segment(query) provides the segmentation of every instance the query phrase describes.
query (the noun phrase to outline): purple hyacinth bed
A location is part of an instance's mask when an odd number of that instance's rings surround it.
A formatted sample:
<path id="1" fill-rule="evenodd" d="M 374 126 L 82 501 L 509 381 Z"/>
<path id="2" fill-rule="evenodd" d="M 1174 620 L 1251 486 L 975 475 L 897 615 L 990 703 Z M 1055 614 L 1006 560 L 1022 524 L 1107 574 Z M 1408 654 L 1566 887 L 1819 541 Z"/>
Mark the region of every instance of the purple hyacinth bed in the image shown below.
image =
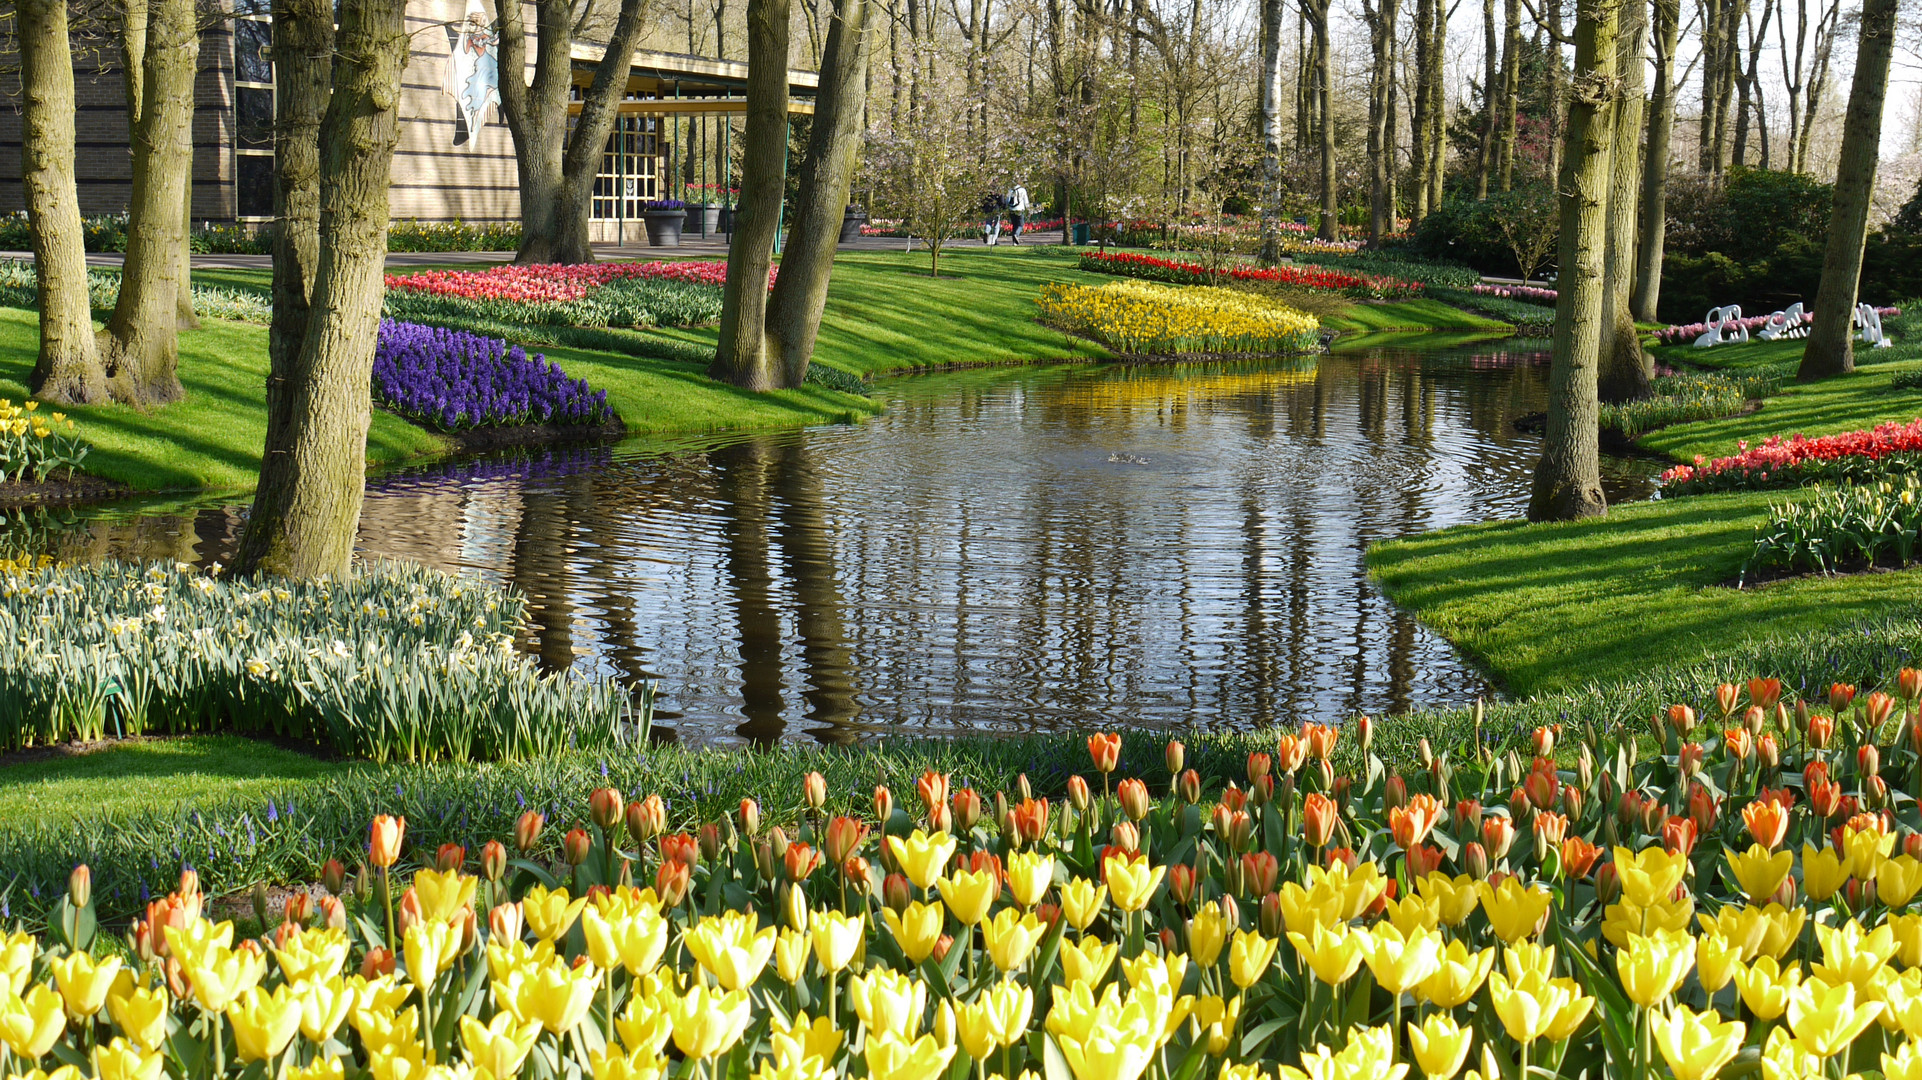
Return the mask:
<path id="1" fill-rule="evenodd" d="M 593 391 L 585 380 L 569 378 L 558 365 L 497 339 L 471 333 L 390 320 L 381 321 L 372 377 L 372 393 L 377 404 L 418 423 L 449 432 L 488 427 L 550 424 L 566 426 L 602 424 L 614 418 L 605 391 Z"/>

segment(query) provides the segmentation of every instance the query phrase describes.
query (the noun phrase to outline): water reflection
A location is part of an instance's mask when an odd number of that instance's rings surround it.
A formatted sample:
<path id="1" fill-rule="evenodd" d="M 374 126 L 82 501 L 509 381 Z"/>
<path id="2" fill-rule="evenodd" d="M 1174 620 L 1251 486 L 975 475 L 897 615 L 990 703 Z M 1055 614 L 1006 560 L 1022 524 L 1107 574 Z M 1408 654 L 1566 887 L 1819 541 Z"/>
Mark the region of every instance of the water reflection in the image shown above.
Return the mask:
<path id="1" fill-rule="evenodd" d="M 522 455 L 390 474 L 370 483 L 362 532 L 364 552 L 479 573 L 527 594 L 532 622 L 524 645 L 547 665 L 662 680 L 662 720 L 692 739 L 767 742 L 801 735 L 842 742 L 876 730 L 1011 730 L 1078 724 L 1241 726 L 1469 701 L 1488 687 L 1450 648 L 1384 600 L 1365 578 L 1361 553 L 1376 539 L 1521 512 L 1539 443 L 1512 422 L 1544 405 L 1546 369 L 1535 354 L 1467 349 L 1435 353 L 1372 349 L 1294 368 L 1263 364 L 986 370 L 886 383 L 890 413 L 862 427 Z M 93 512 L 65 530 L 15 542 L 75 558 L 114 555 L 228 559 L 244 512 L 239 507 L 133 505 Z M 1647 494 L 1646 468 L 1614 462 L 1608 486 L 1612 500 Z"/>

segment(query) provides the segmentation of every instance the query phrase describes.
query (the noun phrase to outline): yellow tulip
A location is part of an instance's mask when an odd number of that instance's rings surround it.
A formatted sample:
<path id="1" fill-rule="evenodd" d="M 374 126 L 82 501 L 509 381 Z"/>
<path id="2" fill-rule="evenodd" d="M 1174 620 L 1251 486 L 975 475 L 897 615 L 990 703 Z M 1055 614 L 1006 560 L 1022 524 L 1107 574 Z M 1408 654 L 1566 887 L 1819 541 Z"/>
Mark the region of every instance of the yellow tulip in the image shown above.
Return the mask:
<path id="1" fill-rule="evenodd" d="M 1123 912 L 1133 913 L 1144 909 L 1161 883 L 1166 871 L 1165 865 L 1150 868 L 1146 854 L 1128 858 L 1116 853 L 1107 857 L 1103 865 L 1105 882 L 1116 907 Z"/>
<path id="2" fill-rule="evenodd" d="M 1278 1073 L 1282 1080 L 1399 1080 L 1407 1074 L 1407 1065 L 1394 1063 L 1392 1035 L 1387 1026 L 1351 1032 L 1347 1046 L 1337 1054 L 1323 1045 L 1302 1056 L 1306 1071 L 1283 1065 Z"/>
<path id="3" fill-rule="evenodd" d="M 1107 895 L 1107 886 L 1082 878 L 1073 878 L 1061 888 L 1062 913 L 1068 924 L 1083 933 L 1099 914 Z"/>
<path id="4" fill-rule="evenodd" d="M 1669 1066 L 1675 1080 L 1707 1080 L 1716 1076 L 1741 1048 L 1746 1030 L 1744 1023 L 1732 1021 L 1723 1022 L 1712 1010 L 1699 1014 L 1685 1006 L 1677 1005 L 1671 1009 L 1654 1013 L 1650 1021 L 1655 1045 Z"/>
<path id="5" fill-rule="evenodd" d="M 1625 900 L 1645 909 L 1666 902 L 1684 879 L 1688 864 L 1686 856 L 1678 853 L 1673 854 L 1658 844 L 1635 854 L 1620 846 L 1612 850 Z"/>
<path id="6" fill-rule="evenodd" d="M 322 928 L 298 930 L 287 935 L 282 943 L 269 946 L 286 981 L 291 983 L 309 980 L 330 980 L 338 976 L 351 948 L 343 930 Z"/>
<path id="7" fill-rule="evenodd" d="M 824 1064 L 831 1060 L 839 1050 L 842 1038 L 840 1031 L 833 1026 L 827 1017 L 811 1019 L 805 1012 L 796 1012 L 785 1026 L 777 1021 L 770 1028 L 770 1041 L 773 1055 L 777 1062 L 799 1069 L 810 1059 Z"/>
<path id="8" fill-rule="evenodd" d="M 211 1012 L 224 1012 L 235 1000 L 258 984 L 265 971 L 265 957 L 255 949 L 230 949 L 210 939 L 205 945 L 190 952 L 190 959 L 184 963 L 196 1002 L 204 1009 Z M 168 927 L 170 943 L 174 940 L 174 928 Z"/>
<path id="9" fill-rule="evenodd" d="M 623 1054 L 617 1051 L 606 1051 L 590 1055 L 590 1072 L 593 1080 L 658 1080 L 670 1072 L 671 1064 L 666 1058 L 638 1053 Z"/>
<path id="10" fill-rule="evenodd" d="M 1890 928 L 1897 944 L 1894 956 L 1904 967 L 1913 968 L 1922 967 L 1922 914 L 1890 914 L 1885 922 Z"/>
<path id="11" fill-rule="evenodd" d="M 125 1039 L 115 1039 L 108 1046 L 95 1046 L 92 1056 L 96 1080 L 160 1080 L 165 1062 L 162 1054 L 137 1047 Z"/>
<path id="12" fill-rule="evenodd" d="M 1788 1007 L 1788 1022 L 1798 1041 L 1811 1053 L 1825 1060 L 1844 1051 L 1869 1024 L 1875 1022 L 1883 1007 L 1882 1002 L 1858 1000 L 1855 987 L 1847 983 L 1832 985 L 1817 979 L 1809 979 L 1791 995 Z"/>
<path id="13" fill-rule="evenodd" d="M 1897 976 L 1887 972 L 1879 979 L 1874 994 L 1885 1006 L 1881 1021 L 1885 1028 L 1901 1031 L 1905 1037 L 1912 1040 L 1922 1033 L 1922 971 L 1910 969 Z"/>
<path id="14" fill-rule="evenodd" d="M 1868 828 L 1848 831 L 1845 846 L 1853 876 L 1865 882 L 1877 876 L 1892 852 L 1896 836 L 1876 828 Z"/>
<path id="15" fill-rule="evenodd" d="M 1339 924 L 1334 928 L 1318 925 L 1314 926 L 1308 935 L 1292 932 L 1287 935 L 1298 955 L 1320 980 L 1330 985 L 1338 985 L 1352 976 L 1361 963 L 1363 958 L 1359 932 Z"/>
<path id="16" fill-rule="evenodd" d="M 1433 872 L 1415 880 L 1417 894 L 1429 900 L 1434 907 L 1442 924 L 1453 927 L 1461 925 L 1479 905 L 1479 895 L 1474 878 L 1464 874 L 1453 878 L 1439 872 Z"/>
<path id="17" fill-rule="evenodd" d="M 1802 977 L 1799 964 L 1792 962 L 1784 970 L 1773 957 L 1758 957 L 1751 965 L 1736 968 L 1734 977 L 1739 992 L 1745 1005 L 1758 1020 L 1771 1021 L 1781 1016 L 1787 1009 L 1791 999 L 1799 987 Z"/>
<path id="18" fill-rule="evenodd" d="M 846 967 L 857 953 L 865 938 L 865 915 L 848 916 L 831 911 L 823 913 L 810 929 L 816 960 L 825 972 L 835 973 Z"/>
<path id="19" fill-rule="evenodd" d="M 1817 849 L 1811 845 L 1805 844 L 1802 850 L 1803 872 L 1803 888 L 1811 900 L 1822 902 L 1828 901 L 1846 882 L 1851 875 L 1852 863 L 1835 850 L 1830 848 Z"/>
<path id="20" fill-rule="evenodd" d="M 590 959 L 605 971 L 622 966 L 632 975 L 645 975 L 657 965 L 666 948 L 668 937 L 668 925 L 656 908 L 637 903 L 631 909 L 607 914 L 590 905 L 581 912 L 580 920 Z"/>
<path id="21" fill-rule="evenodd" d="M 672 1035 L 672 1020 L 668 1007 L 675 995 L 673 987 L 663 984 L 652 989 L 637 985 L 631 990 L 627 1008 L 614 1020 L 621 1044 L 631 1053 L 650 1058 L 659 1056 Z"/>
<path id="22" fill-rule="evenodd" d="M 431 1076 L 431 1071 L 426 1059 L 426 1048 L 416 1040 L 396 1043 L 371 1051 L 367 1075 L 374 1080 L 440 1080 Z"/>
<path id="23" fill-rule="evenodd" d="M 403 938 L 403 948 L 408 976 L 417 985 L 424 988 L 432 984 L 438 975 L 450 969 L 458 958 L 462 937 L 462 930 L 443 922 L 422 922 L 409 927 Z"/>
<path id="24" fill-rule="evenodd" d="M 964 870 L 956 870 L 940 880 L 940 894 L 945 905 L 961 925 L 968 927 L 979 925 L 985 918 L 999 891 L 999 880 L 992 869 L 984 869 L 977 873 Z"/>
<path id="25" fill-rule="evenodd" d="M 811 952 L 811 941 L 808 933 L 783 927 L 778 933 L 772 953 L 775 968 L 780 979 L 790 985 L 796 984 L 805 974 L 807 961 Z"/>
<path id="26" fill-rule="evenodd" d="M 1882 864 L 1876 875 L 1877 894 L 1882 903 L 1890 908 L 1895 909 L 1906 906 L 1922 888 L 1922 861 L 1906 854 L 1889 859 Z"/>
<path id="27" fill-rule="evenodd" d="M 457 870 L 442 871 L 423 869 L 414 874 L 413 885 L 423 919 L 433 922 L 454 923 L 462 921 L 465 910 L 473 906 L 478 882 L 477 876 L 463 874 Z"/>
<path id="28" fill-rule="evenodd" d="M 1063 1038 L 1056 1040 L 1076 1080 L 1137 1080 L 1153 1059 L 1155 1048 L 1154 1034 L 1140 1004 L 1136 1003 L 1131 1009 L 1125 1009 L 1106 1023 L 1100 1024 L 1081 1039 Z"/>
<path id="29" fill-rule="evenodd" d="M 1605 907 L 1602 929 L 1603 939 L 1618 948 L 1625 948 L 1628 938 L 1633 935 L 1657 931 L 1685 931 L 1694 915 L 1693 899 L 1685 894 L 1664 904 L 1643 908 L 1625 901 Z"/>
<path id="30" fill-rule="evenodd" d="M 904 911 L 897 913 L 892 908 L 883 907 L 882 914 L 894 938 L 904 954 L 911 963 L 918 965 L 931 954 L 941 935 L 943 924 L 942 908 L 939 904 L 911 902 Z"/>
<path id="31" fill-rule="evenodd" d="M 523 916 L 529 929 L 542 941 L 553 942 L 565 935 L 579 917 L 586 904 L 585 898 L 571 899 L 565 887 L 551 890 L 537 884 L 530 888 L 520 901 Z"/>
<path id="32" fill-rule="evenodd" d="M 1033 912 L 1023 914 L 1009 907 L 981 926 L 984 943 L 992 960 L 1001 971 L 1006 972 L 1023 965 L 1048 929 Z"/>
<path id="33" fill-rule="evenodd" d="M 1896 1054 L 1883 1053 L 1880 1057 L 1881 1069 L 1883 1080 L 1922 1080 L 1922 1048 L 1912 1041 L 1901 1045 Z"/>
<path id="34" fill-rule="evenodd" d="M 959 1042 L 966 1053 L 977 1062 L 983 1062 L 1000 1047 L 998 1030 L 993 1024 L 986 1000 L 963 1003 L 957 1007 L 955 1015 Z"/>
<path id="35" fill-rule="evenodd" d="M 1280 905 L 1285 931 L 1307 935 L 1316 926 L 1330 926 L 1345 921 L 1346 900 L 1341 891 L 1325 885 L 1309 890 L 1298 883 L 1287 882 L 1279 890 Z"/>
<path id="36" fill-rule="evenodd" d="M 1580 986 L 1571 978 L 1559 978 L 1552 981 L 1551 985 L 1560 991 L 1560 1002 L 1556 1013 L 1549 1021 L 1545 1036 L 1550 1042 L 1564 1042 L 1572 1037 L 1589 1015 L 1595 1003 L 1595 999 L 1583 993 Z"/>
<path id="37" fill-rule="evenodd" d="M 699 1059 L 711 1058 L 732 1048 L 741 1038 L 753 1016 L 753 1003 L 745 991 L 711 988 L 697 985 L 692 987 L 683 995 L 668 995 L 663 1003 L 671 1025 L 674 1043 L 687 1057 Z"/>
<path id="38" fill-rule="evenodd" d="M 285 984 L 271 994 L 256 986 L 248 991 L 227 1010 L 239 1057 L 244 1061 L 264 1061 L 281 1054 L 299 1031 L 301 1016 L 300 1002 Z"/>
<path id="39" fill-rule="evenodd" d="M 776 935 L 775 927 L 759 928 L 757 915 L 752 912 L 730 911 L 722 915 L 703 918 L 696 926 L 683 935 L 683 942 L 699 963 L 723 988 L 731 991 L 744 990 L 758 979 L 772 952 Z"/>
<path id="40" fill-rule="evenodd" d="M 540 969 L 536 981 L 534 1016 L 550 1034 L 561 1035 L 573 1029 L 585 1018 L 601 983 L 602 975 L 590 962 L 573 968 L 558 961 Z"/>
<path id="41" fill-rule="evenodd" d="M 1544 1035 L 1568 1000 L 1567 991 L 1553 984 L 1533 979 L 1521 984 L 1512 984 L 1503 973 L 1492 973 L 1488 981 L 1494 1009 L 1510 1037 L 1521 1043 L 1532 1043 Z"/>
<path id="42" fill-rule="evenodd" d="M 1725 848 L 1725 858 L 1738 885 L 1751 901 L 1765 904 L 1789 875 L 1793 866 L 1793 853 L 1786 850 L 1773 853 L 1759 844 L 1754 844 L 1742 855 Z"/>
<path id="43" fill-rule="evenodd" d="M 1705 933 L 1696 940 L 1696 951 L 1695 962 L 1698 978 L 1704 990 L 1711 994 L 1718 992 L 1731 981 L 1743 958 L 1741 948 L 1718 935 Z"/>
<path id="44" fill-rule="evenodd" d="M 111 957 L 96 963 L 88 953 L 72 952 L 67 955 L 50 961 L 49 966 L 70 1017 L 80 1021 L 91 1018 L 104 1007 L 111 988 L 123 964 L 119 957 Z"/>
<path id="45" fill-rule="evenodd" d="M 1457 1074 L 1466 1062 L 1473 1040 L 1473 1029 L 1463 1029 L 1448 1015 L 1434 1012 L 1420 1025 L 1408 1024 L 1409 1045 L 1416 1063 L 1428 1080 L 1449 1080 Z"/>
<path id="46" fill-rule="evenodd" d="M 402 985 L 390 974 L 370 980 L 358 974 L 348 978 L 343 985 L 353 998 L 352 1013 L 365 1012 L 390 1012 L 398 1007 L 411 993 L 410 988 Z"/>
<path id="47" fill-rule="evenodd" d="M 1229 927 L 1226 919 L 1217 904 L 1209 903 L 1200 906 L 1188 923 L 1188 946 L 1190 955 L 1196 964 L 1203 968 L 1210 968 L 1216 963 L 1224 945 Z"/>
<path id="48" fill-rule="evenodd" d="M 1839 927 L 1816 926 L 1815 934 L 1823 953 L 1823 964 L 1812 965 L 1811 974 L 1830 985 L 1849 983 L 1859 995 L 1864 995 L 1871 988 L 1875 976 L 1896 949 L 1892 928 L 1884 925 L 1866 933 L 1858 922 L 1849 920 Z"/>
<path id="49" fill-rule="evenodd" d="M 956 1048 L 939 1046 L 933 1038 L 925 1035 L 911 1042 L 893 1033 L 880 1033 L 869 1037 L 863 1053 L 871 1080 L 923 1080 L 944 1073 L 953 1057 Z"/>
<path id="50" fill-rule="evenodd" d="M 1100 984 L 1118 953 L 1119 943 L 1104 942 L 1094 937 L 1084 937 L 1077 941 L 1062 940 L 1058 954 L 1065 982 L 1070 985 L 1084 983 L 1092 987 Z"/>
<path id="51" fill-rule="evenodd" d="M 350 1013 L 350 1022 L 369 1053 L 377 1055 L 391 1051 L 405 1052 L 407 1048 L 416 1044 L 420 1030 L 417 1006 L 411 1006 L 397 1013 L 388 1011 L 379 1012 L 364 1010 Z"/>
<path id="52" fill-rule="evenodd" d="M 1378 984 L 1394 995 L 1409 992 L 1436 972 L 1441 964 L 1442 941 L 1438 932 L 1417 927 L 1405 932 L 1390 924 L 1383 924 L 1359 935 L 1365 961 Z"/>
<path id="53" fill-rule="evenodd" d="M 1054 857 L 1032 852 L 1022 851 L 1010 854 L 1007 860 L 1007 884 L 1015 903 L 1025 908 L 1031 908 L 1040 903 L 1053 883 L 1055 864 Z"/>
<path id="54" fill-rule="evenodd" d="M 1338 893 L 1342 899 L 1341 922 L 1361 917 L 1386 891 L 1388 879 L 1382 876 L 1378 867 L 1373 861 L 1366 861 L 1351 869 L 1345 862 L 1337 862 L 1328 867 L 1310 866 L 1309 873 L 1310 887 L 1325 887 Z"/>
<path id="55" fill-rule="evenodd" d="M 1651 934 L 1630 936 L 1627 949 L 1617 952 L 1617 970 L 1623 991 L 1630 1000 L 1645 1008 L 1651 1008 L 1669 996 L 1686 976 L 1694 962 L 1693 943 L 1686 933 L 1657 931 Z"/>
<path id="56" fill-rule="evenodd" d="M 323 1043 L 334 1034 L 345 1020 L 353 1006 L 353 996 L 336 980 L 308 980 L 288 984 L 299 1005 L 301 1015 L 300 1024 L 302 1035 L 316 1043 Z"/>
<path id="57" fill-rule="evenodd" d="M 0 989 L 17 996 L 25 993 L 33 971 L 33 965 L 37 952 L 37 940 L 25 931 L 16 931 L 11 934 L 0 934 Z"/>
<path id="58" fill-rule="evenodd" d="M 849 980 L 849 995 L 858 1016 L 871 1032 L 885 1032 L 904 1037 L 919 1029 L 926 1005 L 926 984 L 917 976 L 904 975 L 885 968 L 874 968 L 864 975 Z"/>
<path id="59" fill-rule="evenodd" d="M 159 1049 L 166 1037 L 170 1002 L 164 990 L 137 986 L 131 974 L 123 969 L 109 992 L 107 1010 L 116 1028 L 125 1036 L 144 1050 L 151 1051 Z"/>
<path id="60" fill-rule="evenodd" d="M 1823 1059 L 1813 1054 L 1786 1030 L 1778 1027 L 1770 1031 L 1761 1061 L 1764 1080 L 1804 1080 L 1825 1075 Z"/>
<path id="61" fill-rule="evenodd" d="M 1472 954 L 1460 940 L 1450 941 L 1439 957 L 1437 969 L 1418 989 L 1417 993 L 1424 1000 L 1443 1008 L 1456 1008 L 1471 1000 L 1488 977 L 1494 961 L 1495 950 L 1491 947 Z"/>
<path id="62" fill-rule="evenodd" d="M 1229 948 L 1229 970 L 1232 981 L 1240 988 L 1247 989 L 1259 981 L 1272 966 L 1279 944 L 1279 939 L 1267 938 L 1255 932 L 1236 930 Z M 1366 936 L 1356 933 L 1357 939 Z M 1354 970 L 1350 964 L 1349 975 Z M 1329 980 L 1336 983 L 1342 980 Z"/>
<path id="63" fill-rule="evenodd" d="M 937 832 L 931 836 L 918 828 L 908 839 L 890 835 L 887 840 L 890 851 L 906 876 L 917 887 L 926 890 L 936 881 L 952 856 L 956 846 L 956 841 L 945 832 Z"/>
<path id="64" fill-rule="evenodd" d="M 1386 900 L 1386 923 L 1405 935 L 1412 931 L 1435 931 L 1440 925 L 1440 913 L 1435 904 L 1417 895 L 1410 895 L 1399 900 L 1393 899 Z"/>
<path id="65" fill-rule="evenodd" d="M 1480 903 L 1494 931 L 1505 943 L 1512 945 L 1534 935 L 1542 923 L 1553 900 L 1546 889 L 1524 887 L 1517 878 L 1509 877 L 1503 880 L 1498 888 L 1490 888 L 1485 881 L 1479 885 Z"/>
<path id="66" fill-rule="evenodd" d="M 472 1016 L 462 1016 L 459 1021 L 459 1028 L 467 1062 L 477 1070 L 483 1069 L 496 1078 L 512 1078 L 517 1076 L 542 1029 L 538 1022 L 518 1023 L 511 1014 L 500 1012 L 487 1025 Z"/>

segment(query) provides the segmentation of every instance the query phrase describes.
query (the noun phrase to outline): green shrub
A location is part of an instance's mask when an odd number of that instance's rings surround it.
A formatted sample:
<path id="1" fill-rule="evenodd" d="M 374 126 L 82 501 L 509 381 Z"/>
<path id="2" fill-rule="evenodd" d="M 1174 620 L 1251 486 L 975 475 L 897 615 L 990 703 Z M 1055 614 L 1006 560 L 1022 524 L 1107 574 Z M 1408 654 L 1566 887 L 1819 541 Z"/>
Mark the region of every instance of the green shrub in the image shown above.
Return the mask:
<path id="1" fill-rule="evenodd" d="M 13 569 L 0 584 L 0 751 L 77 740 L 222 730 L 313 740 L 343 754 L 380 761 L 519 759 L 547 755 L 572 747 L 609 747 L 624 739 L 625 697 L 616 686 L 543 673 L 512 644 L 526 606 L 519 596 L 414 565 L 379 565 L 343 581 L 279 582 L 258 587 L 198 572 L 193 567 L 107 563 L 71 568 Z"/>
<path id="2" fill-rule="evenodd" d="M 814 362 L 809 365 L 804 383 L 820 385 L 832 390 L 866 397 L 871 394 L 871 387 L 859 376 L 841 369 Z"/>
<path id="3" fill-rule="evenodd" d="M 1767 259 L 1792 241 L 1807 241 L 1819 249 L 1825 243 L 1833 199 L 1833 187 L 1804 174 L 1737 166 L 1721 177 L 1676 174 L 1670 178 L 1666 207 L 1668 220 L 1664 240 L 1668 254 L 1698 257 L 1717 251 L 1740 264 Z"/>
<path id="4" fill-rule="evenodd" d="M 703 325 L 719 320 L 722 290 L 716 286 L 663 279 L 626 278 L 609 281 L 576 300 L 535 302 L 505 299 L 464 297 L 409 290 L 390 290 L 384 299 L 383 314 L 386 318 L 452 328 L 468 328 L 465 323 L 477 320 L 508 327 L 561 326 L 584 328 L 674 326 Z"/>
<path id="5" fill-rule="evenodd" d="M 1473 268 L 1458 262 L 1421 256 L 1413 253 L 1387 253 L 1363 250 L 1350 255 L 1318 254 L 1308 257 L 1314 262 L 1327 268 L 1421 282 L 1430 289 L 1439 288 L 1466 291 L 1481 282 L 1481 274 Z"/>
<path id="6" fill-rule="evenodd" d="M 1815 488 L 1803 498 L 1771 507 L 1770 520 L 1758 528 L 1753 549 L 1741 572 L 1745 580 L 1759 573 L 1811 571 L 1829 574 L 1843 568 L 1877 566 L 1902 567 L 1914 563 L 1922 527 L 1922 479 L 1911 473 L 1868 484 Z"/>

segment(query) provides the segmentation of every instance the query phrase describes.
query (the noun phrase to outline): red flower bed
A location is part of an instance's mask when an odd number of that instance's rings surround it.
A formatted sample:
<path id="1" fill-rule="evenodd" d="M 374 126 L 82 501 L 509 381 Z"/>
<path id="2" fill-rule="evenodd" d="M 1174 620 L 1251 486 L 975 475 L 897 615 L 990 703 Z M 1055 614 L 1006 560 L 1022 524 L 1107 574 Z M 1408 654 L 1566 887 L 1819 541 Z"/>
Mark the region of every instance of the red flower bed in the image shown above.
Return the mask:
<path id="1" fill-rule="evenodd" d="M 1233 264 L 1214 272 L 1202 265 L 1140 254 L 1091 252 L 1081 255 L 1080 268 L 1087 271 L 1120 275 L 1177 284 L 1213 284 L 1223 279 L 1294 286 L 1382 298 L 1413 296 L 1421 292 L 1422 284 L 1391 278 L 1330 270 L 1315 266 L 1286 266 L 1267 268 Z"/>
<path id="2" fill-rule="evenodd" d="M 1693 465 L 1676 466 L 1661 474 L 1667 492 L 1676 494 L 1747 487 L 1788 486 L 1816 479 L 1851 476 L 1873 470 L 1875 464 L 1893 456 L 1922 453 L 1922 417 L 1905 424 L 1887 423 L 1870 430 L 1810 438 L 1797 434 L 1787 440 L 1773 436 L 1753 448 L 1746 441 L 1738 442 L 1738 455 L 1710 460 L 1697 456 Z"/>
<path id="3" fill-rule="evenodd" d="M 580 299 L 593 289 L 614 280 L 635 278 L 672 280 L 719 287 L 725 283 L 726 260 L 685 260 L 638 263 L 604 263 L 581 265 L 494 266 L 484 270 L 448 270 L 386 275 L 385 286 L 390 289 L 477 300 L 498 300 L 529 303 L 562 302 Z M 775 277 L 770 269 L 770 288 Z"/>

